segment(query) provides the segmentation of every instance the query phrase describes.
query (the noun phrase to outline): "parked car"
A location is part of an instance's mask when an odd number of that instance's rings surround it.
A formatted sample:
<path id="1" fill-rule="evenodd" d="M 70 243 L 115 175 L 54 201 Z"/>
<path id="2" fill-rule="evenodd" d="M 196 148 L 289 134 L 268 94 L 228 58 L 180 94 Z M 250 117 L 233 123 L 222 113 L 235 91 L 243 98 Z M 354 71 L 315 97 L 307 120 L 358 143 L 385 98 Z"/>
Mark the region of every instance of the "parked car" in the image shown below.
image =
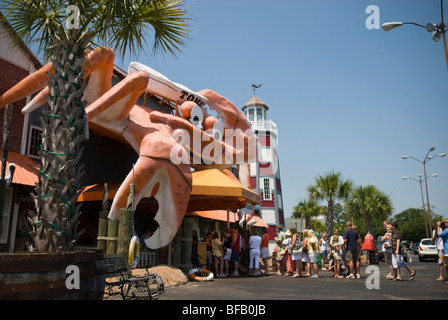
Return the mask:
<path id="1" fill-rule="evenodd" d="M 419 247 L 419 243 L 414 243 L 412 247 L 411 248 L 412 254 L 417 255 L 418 255 Z"/>
<path id="2" fill-rule="evenodd" d="M 436 250 L 435 242 L 430 238 L 425 238 L 420 241 L 420 242 L 418 250 L 419 261 L 421 261 L 426 258 L 429 258 L 438 259 L 437 248 Z"/>
<path id="3" fill-rule="evenodd" d="M 407 240 L 404 240 L 403 239 L 401 252 L 403 256 L 403 261 L 408 263 L 412 262 L 412 260 L 410 248 L 409 244 Z"/>
<path id="4" fill-rule="evenodd" d="M 382 250 L 383 243 L 381 241 L 382 236 L 379 236 L 377 239 L 377 243 L 376 248 L 377 254 L 379 261 L 385 260 L 384 253 Z"/>

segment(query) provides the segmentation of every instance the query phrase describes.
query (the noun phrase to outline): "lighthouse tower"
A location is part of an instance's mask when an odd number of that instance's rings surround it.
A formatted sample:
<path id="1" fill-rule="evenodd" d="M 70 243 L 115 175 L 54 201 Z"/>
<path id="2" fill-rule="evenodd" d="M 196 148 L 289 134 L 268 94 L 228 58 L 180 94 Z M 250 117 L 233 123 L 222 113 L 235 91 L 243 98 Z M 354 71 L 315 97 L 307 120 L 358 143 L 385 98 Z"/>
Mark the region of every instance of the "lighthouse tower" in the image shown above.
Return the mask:
<path id="1" fill-rule="evenodd" d="M 278 134 L 277 125 L 267 117 L 268 106 L 256 96 L 254 91 L 254 96 L 242 107 L 242 111 L 251 124 L 253 130 L 258 137 L 262 158 L 256 163 L 250 164 L 250 183 L 251 189 L 261 195 L 262 204 L 261 202 L 260 213 L 261 217 L 269 226 L 268 232 L 270 240 L 270 252 L 273 252 L 275 244 L 274 238 L 277 236 L 277 225 L 284 225 L 284 217 L 279 163 L 278 150 Z"/>

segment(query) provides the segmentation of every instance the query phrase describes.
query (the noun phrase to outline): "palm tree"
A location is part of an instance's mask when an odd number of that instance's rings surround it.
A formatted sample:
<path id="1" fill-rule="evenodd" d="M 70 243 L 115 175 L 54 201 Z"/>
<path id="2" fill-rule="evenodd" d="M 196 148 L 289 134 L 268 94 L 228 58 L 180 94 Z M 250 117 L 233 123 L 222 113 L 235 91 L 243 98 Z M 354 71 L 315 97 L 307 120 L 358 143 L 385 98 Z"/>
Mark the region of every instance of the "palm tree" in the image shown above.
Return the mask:
<path id="1" fill-rule="evenodd" d="M 303 217 L 304 215 L 305 219 L 305 224 L 308 229 L 311 225 L 311 218 L 320 215 L 322 211 L 317 202 L 312 200 L 306 200 L 306 199 L 298 203 L 298 205 L 294 207 L 294 211 L 292 217 L 297 219 Z"/>
<path id="2" fill-rule="evenodd" d="M 50 93 L 48 98 L 49 112 L 42 121 L 44 129 L 42 136 L 39 182 L 36 188 L 36 195 L 32 195 L 36 206 L 36 213 L 30 213 L 29 219 L 32 225 L 31 236 L 34 244 L 27 244 L 31 251 L 68 251 L 73 249 L 77 240 L 84 232 L 77 232 L 80 206 L 77 201 L 80 192 L 79 183 L 83 173 L 83 164 L 79 161 L 83 152 L 82 141 L 86 139 L 87 123 L 82 97 L 86 85 L 83 81 L 85 67 L 89 63 L 85 59 L 88 50 L 106 43 L 123 56 L 129 49 L 133 54 L 138 49 L 144 49 L 146 29 L 153 27 L 153 53 L 160 52 L 174 54 L 178 51 L 187 35 L 186 14 L 182 1 L 164 0 L 141 1 L 137 0 L 99 0 L 95 1 L 77 0 L 62 1 L 58 0 L 4 0 L 2 3 L 5 17 L 11 25 L 10 35 L 18 42 L 20 38 L 27 43 L 38 42 L 40 50 L 44 50 L 46 59 L 50 56 L 54 71 L 48 82 Z"/>
<path id="3" fill-rule="evenodd" d="M 348 214 L 355 218 L 358 217 L 363 217 L 366 225 L 366 230 L 375 236 L 373 224 L 373 218 L 375 217 L 385 219 L 391 215 L 393 208 L 390 196 L 379 190 L 374 185 L 368 185 L 366 186 L 358 186 L 353 191 L 350 198 L 346 200 L 345 207 Z"/>
<path id="4" fill-rule="evenodd" d="M 334 205 L 337 200 L 343 200 L 347 198 L 350 194 L 352 187 L 353 183 L 349 180 L 344 180 L 342 177 L 340 172 L 335 173 L 333 170 L 325 175 L 320 175 L 315 178 L 315 183 L 307 188 L 308 192 L 310 196 L 310 199 L 318 201 L 323 200 L 327 200 L 327 209 L 325 226 L 325 230 L 326 234 L 333 234 Z"/>

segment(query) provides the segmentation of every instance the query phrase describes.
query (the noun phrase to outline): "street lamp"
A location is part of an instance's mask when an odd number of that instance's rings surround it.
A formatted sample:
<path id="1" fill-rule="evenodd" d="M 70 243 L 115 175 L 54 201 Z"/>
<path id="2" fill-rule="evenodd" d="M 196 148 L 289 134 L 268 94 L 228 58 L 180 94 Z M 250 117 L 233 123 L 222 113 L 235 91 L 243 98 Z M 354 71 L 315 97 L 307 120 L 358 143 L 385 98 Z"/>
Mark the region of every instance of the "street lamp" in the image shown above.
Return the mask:
<path id="1" fill-rule="evenodd" d="M 419 180 L 417 180 L 411 177 L 405 177 L 407 176 L 402 177 L 403 180 L 410 179 L 411 179 L 419 183 L 421 192 L 422 204 L 423 211 L 424 215 L 425 226 L 427 238 L 431 237 L 430 236 L 429 230 L 428 228 L 428 224 L 425 206 L 423 193 L 422 182 L 422 174 L 419 174 Z M 433 174 L 429 177 L 436 177 L 439 175 L 435 174 Z M 429 178 L 428 177 L 424 177 L 427 178 Z"/>
<path id="2" fill-rule="evenodd" d="M 426 154 L 426 155 L 423 161 L 420 160 L 414 157 L 408 156 L 402 156 L 402 159 L 406 159 L 410 158 L 415 160 L 423 164 L 424 172 L 424 177 L 427 201 L 427 210 L 429 226 L 432 235 L 432 222 L 430 208 L 429 198 L 427 181 L 426 168 L 426 163 L 430 161 L 432 159 L 436 157 L 445 157 L 447 153 L 441 153 L 434 156 L 428 156 L 430 152 L 434 151 L 436 147 L 431 147 Z"/>
<path id="3" fill-rule="evenodd" d="M 432 37 L 432 41 L 438 42 L 442 36 L 443 38 L 447 67 L 448 69 L 448 52 L 445 34 L 448 29 L 444 27 L 446 26 L 443 18 L 443 0 L 441 0 L 441 22 L 437 25 L 433 23 L 429 22 L 426 26 L 412 22 L 390 22 L 382 24 L 382 29 L 385 31 L 389 31 L 394 28 L 399 27 L 403 25 L 409 24 L 424 28 L 429 32 L 433 32 Z"/>

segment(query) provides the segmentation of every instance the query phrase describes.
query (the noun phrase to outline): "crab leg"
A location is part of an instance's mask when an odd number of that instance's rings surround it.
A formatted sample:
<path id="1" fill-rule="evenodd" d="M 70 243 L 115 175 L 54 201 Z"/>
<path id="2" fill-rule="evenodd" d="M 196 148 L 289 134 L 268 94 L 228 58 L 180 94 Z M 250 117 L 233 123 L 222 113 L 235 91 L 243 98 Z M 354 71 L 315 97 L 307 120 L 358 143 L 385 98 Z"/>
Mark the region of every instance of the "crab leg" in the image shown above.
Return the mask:
<path id="1" fill-rule="evenodd" d="M 134 183 L 135 189 L 135 202 L 138 203 L 145 197 L 154 197 L 158 203 L 158 210 L 154 219 L 158 225 L 158 227 L 149 239 L 145 241 L 148 247 L 155 249 L 165 246 L 174 238 L 181 224 L 187 208 L 190 196 L 191 188 L 191 173 L 188 165 L 178 166 L 173 165 L 169 160 L 140 156 L 134 167 L 134 171 L 131 171 L 121 185 L 114 198 L 108 218 L 111 219 L 118 219 L 121 208 L 126 208 L 128 199 L 130 192 L 130 183 Z"/>
<path id="2" fill-rule="evenodd" d="M 86 60 L 82 68 L 85 72 L 84 79 L 89 81 L 83 97 L 89 104 L 94 101 L 110 89 L 113 70 L 114 53 L 111 49 L 99 47 L 88 53 Z M 26 77 L 0 96 L 0 108 L 24 98 L 36 92 L 40 91 L 22 110 L 23 113 L 28 113 L 36 109 L 46 103 L 46 98 L 49 94 L 49 90 L 46 82 L 48 79 L 48 74 L 54 74 L 53 64 L 51 62 Z"/>

